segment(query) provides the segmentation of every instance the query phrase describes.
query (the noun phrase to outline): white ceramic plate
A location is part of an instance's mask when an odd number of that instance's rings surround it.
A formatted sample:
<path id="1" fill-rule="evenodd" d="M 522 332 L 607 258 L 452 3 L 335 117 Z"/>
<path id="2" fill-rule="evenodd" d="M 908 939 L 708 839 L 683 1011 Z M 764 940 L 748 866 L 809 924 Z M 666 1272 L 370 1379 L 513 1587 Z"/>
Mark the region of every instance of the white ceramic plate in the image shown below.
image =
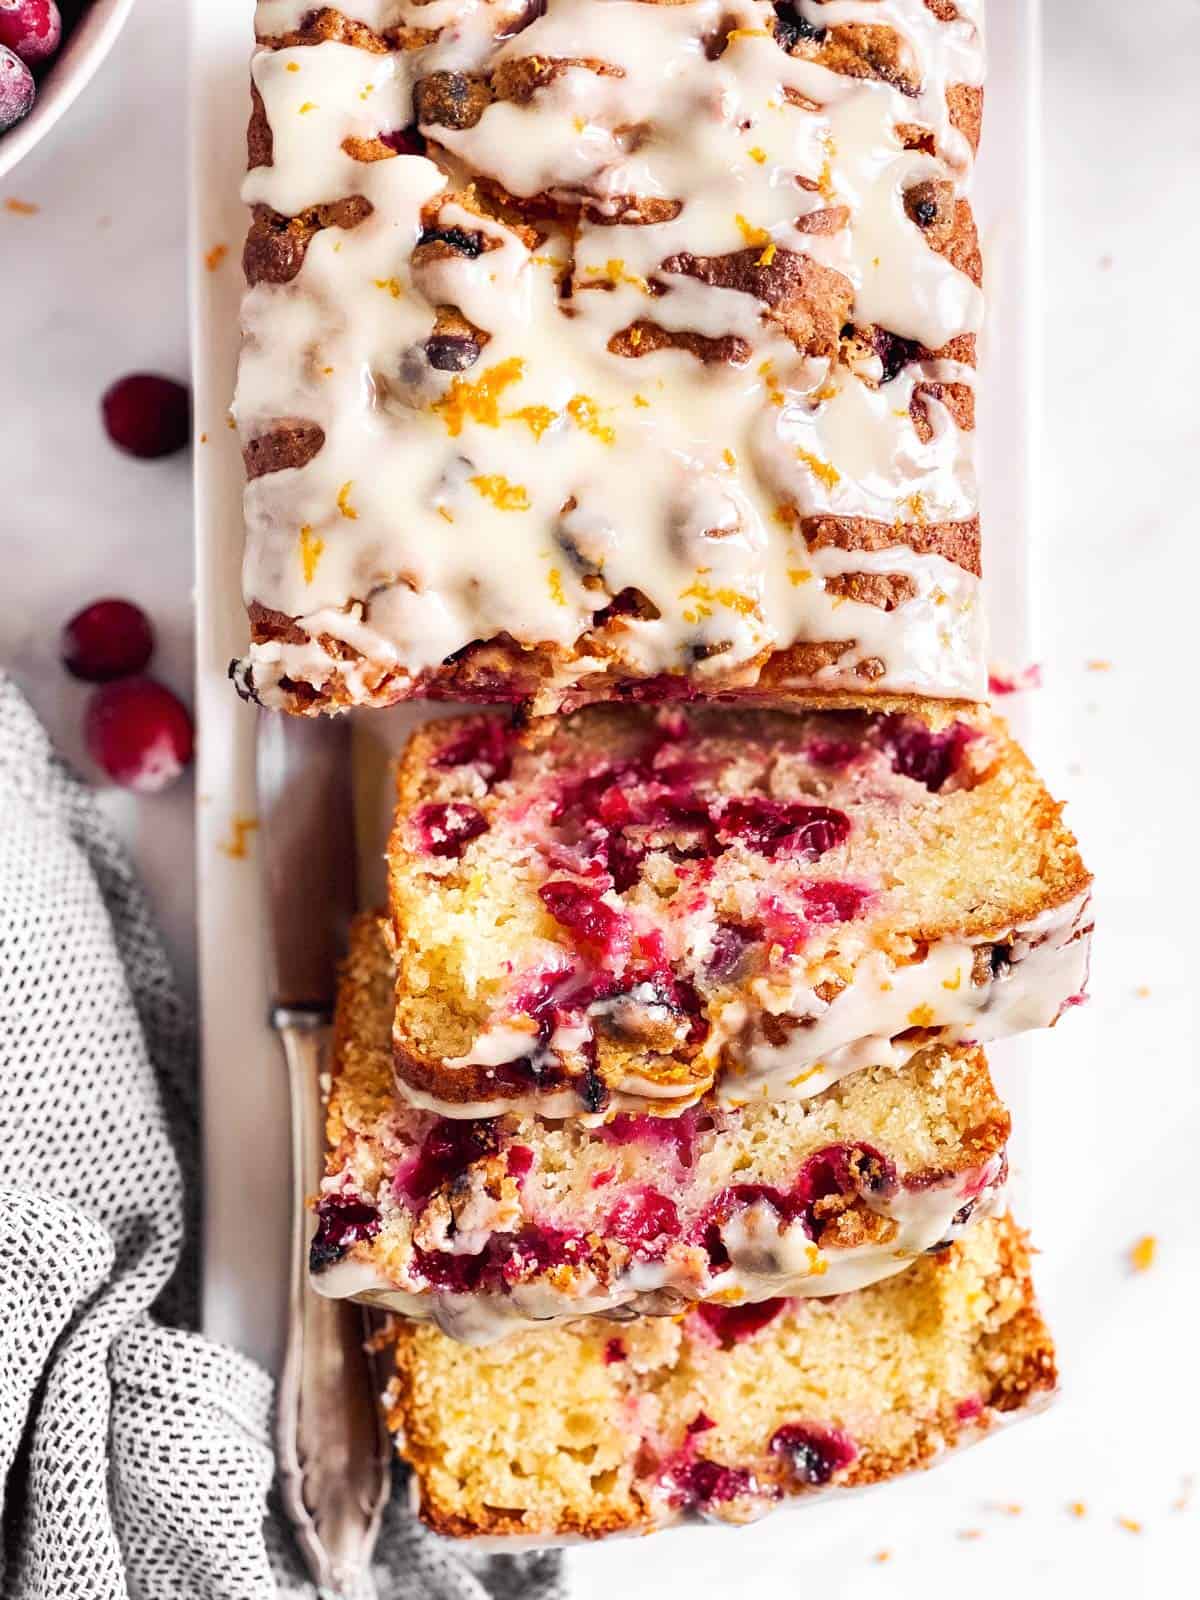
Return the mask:
<path id="1" fill-rule="evenodd" d="M 82 91 L 112 47 L 132 8 L 133 0 L 93 0 L 66 37 L 48 72 L 40 81 L 36 100 L 29 114 L 0 136 L 0 177 L 11 171 L 54 125 Z"/>
<path id="2" fill-rule="evenodd" d="M 236 820 L 255 814 L 253 767 L 255 712 L 239 701 L 226 677 L 228 662 L 243 646 L 246 626 L 240 596 L 242 466 L 235 436 L 225 423 L 235 367 L 241 275 L 236 264 L 247 221 L 236 192 L 244 165 L 252 0 L 191 0 L 192 93 L 191 258 L 196 429 L 207 441 L 196 448 L 199 949 L 203 1038 L 206 1204 L 204 1322 L 208 1333 L 276 1366 L 281 1336 L 285 1285 L 287 1113 L 282 1062 L 265 1021 L 266 998 L 258 855 L 251 832 L 245 858 L 228 853 Z M 1027 570 L 1034 538 L 1031 496 L 1036 418 L 1036 156 L 1038 0 L 1002 0 L 989 9 L 990 73 L 975 205 L 987 263 L 989 322 L 982 354 L 980 427 L 986 574 L 995 662 L 1017 667 L 1029 660 Z M 359 719 L 365 868 L 372 891 L 378 893 L 386 800 L 383 759 L 422 712 L 402 709 Z M 1027 1049 L 1018 1040 L 989 1053 L 1017 1124 L 1012 1151 L 1016 1210 L 1028 1216 L 1030 1084 L 1020 1068 Z M 641 1585 L 650 1584 L 646 1549 L 636 1542 L 623 1547 Z M 823 1529 L 860 1515 L 857 1500 L 841 1509 L 824 1503 Z M 204 270 L 202 257 L 220 243 L 230 255 L 215 273 Z M 668 1544 L 673 1565 L 690 1530 Z"/>

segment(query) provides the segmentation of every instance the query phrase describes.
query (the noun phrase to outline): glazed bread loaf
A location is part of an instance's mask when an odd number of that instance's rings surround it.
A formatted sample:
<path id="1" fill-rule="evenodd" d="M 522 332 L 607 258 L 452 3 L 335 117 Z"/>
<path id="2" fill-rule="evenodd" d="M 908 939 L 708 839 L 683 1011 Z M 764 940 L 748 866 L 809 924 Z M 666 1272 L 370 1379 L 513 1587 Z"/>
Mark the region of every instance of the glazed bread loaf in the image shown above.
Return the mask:
<path id="1" fill-rule="evenodd" d="M 977 501 L 971 452 L 981 267 L 968 189 L 982 106 L 981 0 L 880 0 L 851 8 L 815 0 L 437 0 L 348 0 L 344 11 L 301 0 L 260 0 L 245 197 L 252 209 L 236 412 L 248 472 L 244 582 L 253 639 L 234 676 L 245 694 L 299 712 L 387 704 L 416 695 L 532 703 L 539 712 L 609 698 L 724 695 L 902 707 L 915 697 L 976 701 L 986 692 Z"/>
<path id="2" fill-rule="evenodd" d="M 1009 1117 L 995 1096 L 982 1053 L 927 1049 L 901 1074 L 887 1068 L 863 1069 L 805 1103 L 756 1103 L 740 1112 L 702 1104 L 674 1118 L 621 1114 L 592 1130 L 579 1119 L 551 1123 L 529 1114 L 455 1122 L 409 1107 L 393 1093 L 391 1049 L 394 978 L 380 920 L 366 915 L 355 924 L 339 991 L 328 1117 L 327 1175 L 315 1206 L 318 1222 L 310 1253 L 313 1285 L 326 1295 L 351 1296 L 433 1321 L 456 1338 L 480 1344 L 528 1323 L 592 1313 L 667 1312 L 698 1298 L 730 1307 L 783 1295 L 843 1293 L 896 1272 L 994 1209 L 1005 1178 Z M 750 1303 L 741 1312 L 749 1326 L 760 1312 Z"/>
<path id="3" fill-rule="evenodd" d="M 400 1089 L 413 1104 L 453 1117 L 522 1109 L 555 1116 L 682 1110 L 713 1090 L 723 1106 L 814 1094 L 861 1067 L 901 1064 L 930 1042 L 975 1042 L 1053 1022 L 1086 983 L 1090 880 L 1056 806 L 1000 721 L 982 715 L 933 727 L 914 718 L 868 714 L 594 707 L 519 736 L 496 714 L 430 724 L 414 736 L 401 763 L 390 862 L 391 935 L 396 959 L 395 1062 Z"/>
<path id="4" fill-rule="evenodd" d="M 428 1326 L 396 1320 L 391 1332 L 396 1371 L 385 1398 L 400 1452 L 414 1467 L 417 1504 L 424 1519 L 442 1534 L 546 1539 L 650 1531 L 690 1515 L 743 1523 L 795 1496 L 874 1483 L 935 1462 L 944 1452 L 1041 1401 L 1056 1384 L 1053 1345 L 1036 1309 L 1023 1237 L 1008 1217 L 982 1221 L 954 1245 L 884 1282 L 832 1300 L 773 1301 L 749 1324 L 739 1314 L 704 1305 L 677 1319 L 641 1318 L 617 1330 L 594 1318 L 522 1334 L 493 1347 L 466 1350 Z"/>

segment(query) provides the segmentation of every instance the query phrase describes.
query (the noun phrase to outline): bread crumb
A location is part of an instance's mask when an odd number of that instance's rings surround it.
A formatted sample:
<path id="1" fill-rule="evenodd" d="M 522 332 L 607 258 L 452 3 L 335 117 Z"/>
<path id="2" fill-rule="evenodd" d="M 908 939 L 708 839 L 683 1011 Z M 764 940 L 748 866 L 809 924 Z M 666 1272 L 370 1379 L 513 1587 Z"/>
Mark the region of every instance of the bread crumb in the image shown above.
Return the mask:
<path id="1" fill-rule="evenodd" d="M 983 1537 L 983 1530 L 976 1528 L 970 1528 L 959 1530 L 957 1537 L 963 1541 L 977 1541 Z"/>
<path id="2" fill-rule="evenodd" d="M 1143 1531 L 1143 1526 L 1141 1522 L 1136 1519 L 1125 1516 L 1118 1516 L 1115 1520 L 1120 1527 L 1133 1534 L 1141 1534 Z"/>
<path id="3" fill-rule="evenodd" d="M 5 198 L 4 205 L 6 210 L 15 215 L 26 216 L 31 216 L 39 213 L 40 207 L 35 203 L 24 201 L 14 197 Z"/>
<path id="4" fill-rule="evenodd" d="M 1145 1235 L 1138 1240 L 1130 1247 L 1129 1256 L 1131 1267 L 1138 1272 L 1148 1271 L 1154 1263 L 1157 1249 L 1157 1242 L 1155 1236 Z"/>
<path id="5" fill-rule="evenodd" d="M 205 444 L 208 442 L 208 436 L 207 432 L 202 432 L 199 437 L 199 444 Z"/>
<path id="6" fill-rule="evenodd" d="M 1086 1504 L 1082 1501 L 1078 1500 L 1069 1503 L 1067 1507 L 1068 1513 L 1073 1517 L 1077 1519 L 1081 1519 L 1085 1517 L 1087 1513 L 1087 1509 Z"/>
<path id="7" fill-rule="evenodd" d="M 883 1564 L 889 1561 L 892 1557 L 892 1552 L 888 1549 L 880 1549 L 873 1557 L 874 1562 L 878 1564 Z"/>
<path id="8" fill-rule="evenodd" d="M 206 252 L 204 258 L 206 269 L 210 272 L 216 271 L 228 255 L 228 246 L 223 243 L 219 243 Z"/>
<path id="9" fill-rule="evenodd" d="M 1085 664 L 1088 671 L 1093 672 L 1106 672 L 1112 669 L 1112 661 L 1101 658 L 1087 660 Z"/>
<path id="10" fill-rule="evenodd" d="M 231 820 L 231 838 L 225 842 L 219 842 L 218 847 L 220 851 L 232 859 L 242 860 L 248 857 L 248 836 L 259 828 L 259 821 L 256 817 L 235 815 Z"/>

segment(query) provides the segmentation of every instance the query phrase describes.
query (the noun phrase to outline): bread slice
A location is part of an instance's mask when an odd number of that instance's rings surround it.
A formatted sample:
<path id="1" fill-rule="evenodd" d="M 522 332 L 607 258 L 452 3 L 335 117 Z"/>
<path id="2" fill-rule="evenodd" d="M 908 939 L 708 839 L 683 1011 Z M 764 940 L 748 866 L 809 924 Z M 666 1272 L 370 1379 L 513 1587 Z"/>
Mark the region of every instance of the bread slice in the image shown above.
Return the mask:
<path id="1" fill-rule="evenodd" d="M 996 1208 L 1005 1177 L 1009 1116 L 995 1096 L 982 1052 L 927 1048 L 902 1074 L 888 1068 L 863 1069 L 807 1102 L 756 1102 L 740 1111 L 702 1103 L 673 1119 L 617 1113 L 603 1128 L 516 1114 L 466 1123 L 411 1108 L 393 1094 L 391 1064 L 393 970 L 379 919 L 367 915 L 356 922 L 339 992 L 328 1124 L 329 1151 L 310 1257 L 315 1288 L 432 1319 L 455 1338 L 481 1343 L 526 1324 L 593 1313 L 670 1312 L 697 1298 L 731 1306 L 786 1294 L 837 1295 L 890 1275 Z"/>
<path id="2" fill-rule="evenodd" d="M 1053 1022 L 1085 986 L 1091 921 L 1087 874 L 1059 811 L 1002 722 L 985 714 L 935 724 L 892 715 L 597 707 L 519 734 L 501 717 L 485 715 L 431 724 L 414 735 L 401 762 L 390 856 L 390 904 L 397 973 L 394 1045 L 399 1084 L 413 1104 L 468 1118 L 519 1108 L 554 1116 L 648 1110 L 675 1114 L 715 1088 L 723 1105 L 815 1094 L 861 1066 L 900 1065 L 927 1043 L 978 1041 Z"/>
<path id="3" fill-rule="evenodd" d="M 398 1449 L 414 1469 L 419 1513 L 436 1531 L 453 1536 L 508 1536 L 539 1540 L 651 1531 L 691 1515 L 743 1523 L 794 1497 L 876 1483 L 933 1463 L 946 1451 L 1045 1399 L 1057 1382 L 1052 1341 L 1034 1303 L 1025 1239 L 1010 1218 L 984 1220 L 956 1243 L 893 1279 L 833 1300 L 774 1301 L 763 1307 L 756 1325 L 703 1305 L 676 1319 L 636 1319 L 617 1331 L 594 1318 L 519 1335 L 496 1346 L 466 1351 L 429 1326 L 396 1320 L 388 1333 L 396 1367 L 384 1399 Z"/>

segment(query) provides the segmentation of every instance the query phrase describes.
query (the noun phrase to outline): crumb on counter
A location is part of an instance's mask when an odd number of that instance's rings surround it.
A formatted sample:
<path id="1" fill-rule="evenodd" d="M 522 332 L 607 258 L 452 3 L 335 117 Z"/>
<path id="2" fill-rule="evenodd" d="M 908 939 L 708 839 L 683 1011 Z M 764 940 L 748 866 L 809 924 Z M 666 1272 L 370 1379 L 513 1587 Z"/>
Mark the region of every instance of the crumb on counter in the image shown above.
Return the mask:
<path id="1" fill-rule="evenodd" d="M 1111 661 L 1103 658 L 1090 659 L 1085 663 L 1086 669 L 1090 672 L 1106 672 L 1111 670 L 1113 665 Z"/>
<path id="2" fill-rule="evenodd" d="M 1076 1519 L 1081 1519 L 1085 1517 L 1087 1513 L 1086 1503 L 1081 1500 L 1077 1500 L 1068 1503 L 1067 1510 L 1070 1515 Z"/>
<path id="3" fill-rule="evenodd" d="M 215 272 L 226 258 L 228 254 L 228 246 L 223 243 L 218 243 L 208 250 L 204 256 L 205 267 L 210 272 Z"/>
<path id="4" fill-rule="evenodd" d="M 4 208 L 12 214 L 22 216 L 30 216 L 38 214 L 41 209 L 39 205 L 13 197 L 7 197 L 4 202 Z"/>
<path id="5" fill-rule="evenodd" d="M 1144 1531 L 1143 1525 L 1139 1520 L 1123 1515 L 1116 1518 L 1117 1525 L 1129 1533 L 1139 1535 Z"/>

